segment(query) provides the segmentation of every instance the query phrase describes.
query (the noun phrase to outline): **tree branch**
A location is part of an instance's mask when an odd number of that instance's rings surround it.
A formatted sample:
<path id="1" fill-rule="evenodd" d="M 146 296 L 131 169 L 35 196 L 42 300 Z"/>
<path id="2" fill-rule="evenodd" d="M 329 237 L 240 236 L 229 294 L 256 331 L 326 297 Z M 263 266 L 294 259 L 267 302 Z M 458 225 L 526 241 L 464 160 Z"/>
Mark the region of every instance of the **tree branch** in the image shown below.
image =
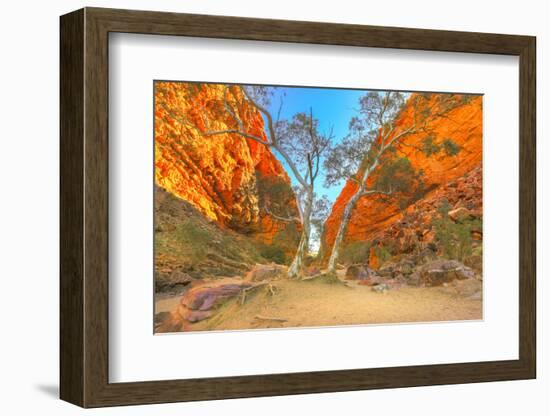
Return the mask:
<path id="1" fill-rule="evenodd" d="M 272 117 L 269 111 L 255 100 L 246 90 L 246 88 L 242 88 L 243 92 L 247 98 L 266 118 L 268 122 L 268 127 L 270 139 L 270 144 L 285 160 L 291 169 L 295 177 L 301 185 L 307 188 L 309 185 L 300 173 L 290 157 L 287 153 L 283 148 L 279 146 L 274 126 Z"/>
<path id="2" fill-rule="evenodd" d="M 211 131 L 206 131 L 204 132 L 199 130 L 200 134 L 206 136 L 218 135 L 223 134 L 237 134 L 249 139 L 253 140 L 267 146 L 271 145 L 271 143 L 263 140 L 259 137 L 244 132 L 236 129 L 225 129 L 227 130 Z"/>
<path id="3" fill-rule="evenodd" d="M 241 130 L 245 132 L 244 126 L 241 120 L 236 115 L 231 108 L 227 100 L 227 93 L 229 90 L 229 86 L 226 86 L 224 90 L 224 106 L 226 110 L 232 117 L 238 125 Z"/>
<path id="4" fill-rule="evenodd" d="M 388 196 L 393 194 L 393 192 L 391 190 L 387 191 L 378 190 L 374 189 L 369 189 L 371 190 L 365 190 L 361 191 L 360 196 L 373 195 L 375 194 L 384 195 Z"/>
<path id="5" fill-rule="evenodd" d="M 268 214 L 278 220 L 286 222 L 297 222 L 301 223 L 301 219 L 297 217 L 286 217 L 280 216 L 272 212 L 268 209 L 266 205 L 263 206 L 265 207 L 263 207 L 267 214 Z"/>

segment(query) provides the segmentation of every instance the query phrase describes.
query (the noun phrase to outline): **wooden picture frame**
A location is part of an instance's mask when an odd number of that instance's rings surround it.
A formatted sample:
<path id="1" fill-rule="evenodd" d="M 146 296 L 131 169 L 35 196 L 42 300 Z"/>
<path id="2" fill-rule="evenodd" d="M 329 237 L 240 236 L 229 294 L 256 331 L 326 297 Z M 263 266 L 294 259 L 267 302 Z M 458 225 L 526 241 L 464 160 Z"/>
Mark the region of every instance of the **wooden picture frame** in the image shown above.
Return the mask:
<path id="1" fill-rule="evenodd" d="M 62 16 L 60 21 L 61 39 L 61 82 L 60 103 L 61 154 L 60 331 L 60 395 L 62 399 L 83 407 L 93 407 L 327 392 L 525 379 L 536 378 L 536 277 L 536 191 L 535 106 L 536 42 L 534 37 L 524 36 L 306 22 L 92 8 L 86 8 Z M 110 383 L 108 377 L 108 139 L 108 34 L 114 32 L 354 46 L 509 55 L 518 56 L 520 69 L 519 114 L 520 199 L 519 216 L 519 359 L 515 360 L 298 373 L 123 383 Z"/>

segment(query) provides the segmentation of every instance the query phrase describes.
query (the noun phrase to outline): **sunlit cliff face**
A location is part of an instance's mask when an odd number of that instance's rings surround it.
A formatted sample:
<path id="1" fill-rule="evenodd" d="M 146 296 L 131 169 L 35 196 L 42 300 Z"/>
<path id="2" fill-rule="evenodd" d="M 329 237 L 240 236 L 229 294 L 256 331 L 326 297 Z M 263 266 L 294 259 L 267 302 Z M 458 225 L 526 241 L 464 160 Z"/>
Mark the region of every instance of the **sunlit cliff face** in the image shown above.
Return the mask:
<path id="1" fill-rule="evenodd" d="M 224 130 L 234 125 L 229 115 L 224 111 L 223 102 L 224 85 L 159 82 L 155 86 L 155 180 L 158 185 L 174 195 L 189 202 L 207 217 L 223 226 L 242 232 L 251 233 L 261 241 L 269 243 L 276 233 L 286 226 L 262 211 L 258 200 L 257 177 L 273 177 L 291 183 L 281 164 L 266 146 L 233 133 L 205 136 L 193 125 L 203 130 Z M 265 138 L 264 123 L 261 114 L 244 100 L 241 90 L 235 87 L 233 93 L 238 103 L 238 114 L 246 130 L 253 135 Z M 205 115 L 212 123 L 208 126 L 204 126 Z"/>
<path id="2" fill-rule="evenodd" d="M 409 136 L 402 145 L 398 146 L 398 154 L 408 157 L 413 167 L 417 170 L 422 170 L 426 193 L 423 198 L 428 198 L 435 193 L 437 189 L 464 176 L 482 164 L 482 97 L 473 97 L 470 101 L 452 110 L 444 117 L 431 122 L 429 126 L 431 132 L 437 140 L 450 138 L 462 148 L 456 156 L 450 156 L 443 152 L 429 156 L 417 150 L 422 144 L 426 134 L 417 134 Z M 359 201 L 352 215 L 345 238 L 345 242 L 362 241 L 370 241 L 397 221 L 401 219 L 406 212 L 394 201 L 385 200 L 379 197 L 365 197 Z M 324 244 L 326 248 L 332 247 L 338 228 L 344 207 L 355 191 L 356 184 L 348 180 L 336 201 L 325 226 Z M 397 122 L 406 125 L 411 124 L 413 113 L 409 101 Z M 330 249 L 324 251 L 330 253 Z M 441 199 L 446 196 L 440 195 Z"/>

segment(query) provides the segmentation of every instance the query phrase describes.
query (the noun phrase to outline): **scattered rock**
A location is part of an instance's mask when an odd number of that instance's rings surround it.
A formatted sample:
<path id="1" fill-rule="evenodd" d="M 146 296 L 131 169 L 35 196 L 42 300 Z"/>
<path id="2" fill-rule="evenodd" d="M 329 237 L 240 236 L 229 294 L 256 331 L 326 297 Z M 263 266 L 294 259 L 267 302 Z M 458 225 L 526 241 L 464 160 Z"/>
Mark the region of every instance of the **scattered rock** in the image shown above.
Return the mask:
<path id="1" fill-rule="evenodd" d="M 466 257 L 464 260 L 464 264 L 477 272 L 481 274 L 483 265 L 482 262 L 482 256 L 480 255 L 473 255 Z"/>
<path id="2" fill-rule="evenodd" d="M 461 296 L 469 298 L 482 291 L 482 282 L 477 279 L 466 279 L 462 280 L 453 282 L 457 292 Z"/>
<path id="3" fill-rule="evenodd" d="M 407 280 L 407 284 L 411 286 L 420 286 L 422 285 L 422 281 L 421 274 L 417 271 L 416 271 L 409 275 Z"/>
<path id="4" fill-rule="evenodd" d="M 421 249 L 414 257 L 414 263 L 418 265 L 419 264 L 424 264 L 437 258 L 435 247 L 430 244 L 428 244 L 425 248 Z"/>
<path id="5" fill-rule="evenodd" d="M 350 265 L 347 269 L 345 275 L 346 280 L 359 280 L 376 279 L 378 276 L 374 270 L 366 266 L 362 265 Z"/>
<path id="6" fill-rule="evenodd" d="M 442 259 L 438 260 L 432 261 L 420 267 L 418 271 L 420 276 L 421 283 L 426 286 L 440 286 L 444 283 L 456 280 L 472 279 L 475 278 L 475 272 L 470 268 L 455 260 L 449 260 Z"/>
<path id="7" fill-rule="evenodd" d="M 466 208 L 462 207 L 459 207 L 448 212 L 448 214 L 449 218 L 455 222 L 461 222 L 471 217 L 470 211 Z"/>
<path id="8" fill-rule="evenodd" d="M 397 265 L 395 264 L 397 263 L 390 262 L 386 262 L 378 271 L 379 275 L 383 276 L 384 277 L 393 277 L 393 274 Z"/>
<path id="9" fill-rule="evenodd" d="M 483 235 L 481 230 L 472 230 L 471 233 L 472 238 L 477 241 L 482 241 Z"/>
<path id="10" fill-rule="evenodd" d="M 194 280 L 190 275 L 180 270 L 175 270 L 170 273 L 156 273 L 155 278 L 155 290 L 158 294 L 158 292 L 181 292 L 182 289 Z"/>
<path id="11" fill-rule="evenodd" d="M 388 292 L 390 288 L 388 285 L 384 283 L 381 283 L 374 286 L 372 286 L 372 291 L 373 291 L 377 293 L 383 293 L 381 294 Z"/>
<path id="12" fill-rule="evenodd" d="M 259 264 L 254 266 L 252 270 L 247 273 L 245 280 L 250 281 L 255 281 L 272 280 L 284 276 L 287 270 L 286 266 L 276 264 L 264 265 Z"/>
<path id="13" fill-rule="evenodd" d="M 358 284 L 360 285 L 369 286 L 373 286 L 381 283 L 382 282 L 382 278 L 378 276 L 376 277 L 371 277 L 361 280 L 359 280 Z"/>
<path id="14" fill-rule="evenodd" d="M 443 284 L 441 290 L 447 293 L 452 294 L 466 298 L 471 299 L 477 299 L 478 295 L 481 300 L 482 282 L 477 279 L 470 278 L 468 279 L 460 280 L 456 280 L 452 282 Z"/>

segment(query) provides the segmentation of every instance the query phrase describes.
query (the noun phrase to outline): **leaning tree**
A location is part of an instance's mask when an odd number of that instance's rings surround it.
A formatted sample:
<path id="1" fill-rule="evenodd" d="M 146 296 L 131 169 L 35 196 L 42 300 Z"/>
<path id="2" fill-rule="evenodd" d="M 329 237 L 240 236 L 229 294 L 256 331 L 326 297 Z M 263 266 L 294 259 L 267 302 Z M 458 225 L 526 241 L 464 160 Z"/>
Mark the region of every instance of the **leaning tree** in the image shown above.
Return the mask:
<path id="1" fill-rule="evenodd" d="M 369 92 L 359 99 L 358 115 L 353 117 L 350 122 L 348 135 L 337 145 L 333 147 L 324 162 L 327 185 L 334 185 L 343 181 L 351 181 L 354 185 L 354 191 L 344 208 L 329 260 L 327 273 L 335 273 L 340 248 L 354 209 L 361 198 L 376 195 L 386 198 L 393 198 L 405 195 L 422 184 L 422 171 L 416 171 L 402 149 L 409 146 L 413 152 L 417 151 L 429 156 L 443 151 L 450 156 L 455 156 L 461 149 L 450 137 L 436 137 L 430 126 L 433 121 L 448 116 L 451 110 L 468 101 L 468 96 L 451 94 L 414 94 L 410 96 L 399 92 Z M 424 135 L 419 145 L 407 143 L 406 139 L 412 135 Z M 400 118 L 406 107 L 410 113 L 409 117 Z"/>
<path id="2" fill-rule="evenodd" d="M 222 113 L 217 115 L 225 120 L 225 126 L 220 129 L 214 127 L 220 125 L 208 117 L 209 111 L 198 111 L 198 123 L 196 117 L 192 120 L 176 108 L 171 108 L 165 104 L 161 104 L 171 118 L 178 122 L 196 130 L 205 138 L 225 134 L 235 134 L 262 144 L 279 154 L 292 173 L 297 182 L 296 203 L 299 216 L 291 216 L 274 209 L 266 202 L 260 208 L 277 220 L 300 223 L 302 229 L 297 250 L 288 271 L 288 276 L 294 278 L 300 275 L 305 257 L 309 250 L 312 226 L 316 224 L 314 209 L 318 204 L 316 200 L 315 188 L 324 155 L 329 151 L 332 135 L 332 131 L 326 134 L 319 132 L 319 121 L 313 117 L 313 112 L 295 114 L 288 120 L 280 120 L 283 101 L 281 96 L 277 114 L 273 114 L 269 109 L 274 95 L 274 89 L 260 86 L 249 86 L 225 85 L 220 103 L 205 102 L 196 104 L 210 107 L 215 103 Z M 258 110 L 266 122 L 266 134 L 264 138 L 251 130 L 244 121 L 240 111 L 246 103 Z M 201 84 L 187 84 L 190 90 L 201 89 Z"/>

